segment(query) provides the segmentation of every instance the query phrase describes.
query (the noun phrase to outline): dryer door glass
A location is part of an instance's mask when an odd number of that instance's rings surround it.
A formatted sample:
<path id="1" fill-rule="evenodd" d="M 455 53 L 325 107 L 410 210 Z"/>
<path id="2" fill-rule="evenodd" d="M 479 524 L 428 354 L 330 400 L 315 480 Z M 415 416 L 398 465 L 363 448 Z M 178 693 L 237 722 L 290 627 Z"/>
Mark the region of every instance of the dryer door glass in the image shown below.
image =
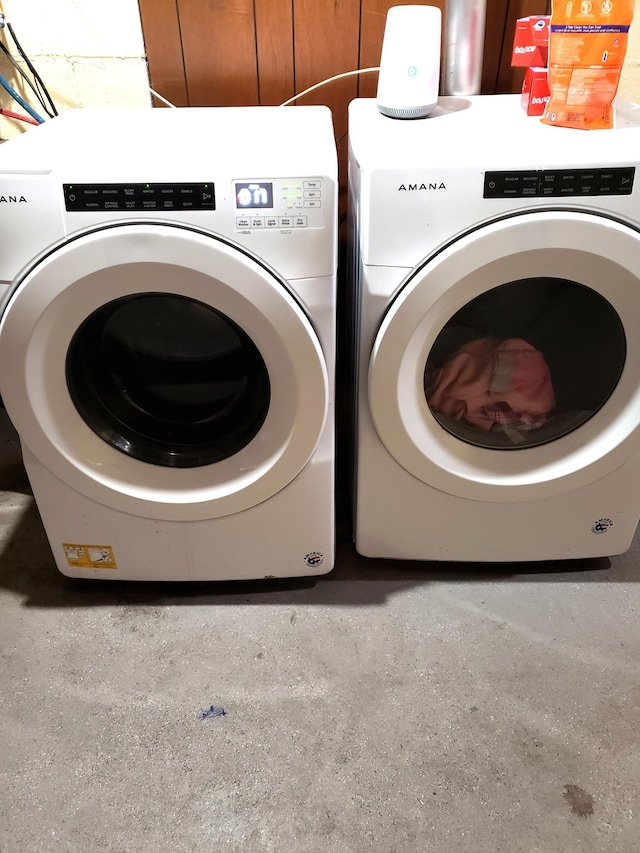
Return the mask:
<path id="1" fill-rule="evenodd" d="M 576 429 L 598 411 L 614 391 L 622 373 L 626 355 L 625 331 L 617 313 L 604 297 L 582 284 L 559 278 L 528 278 L 504 284 L 477 296 L 454 314 L 437 337 L 427 359 L 424 377 L 426 399 L 433 416 L 450 433 L 471 444 L 487 448 L 515 449 L 544 444 Z"/>
<path id="2" fill-rule="evenodd" d="M 210 306 L 186 297 L 155 292 L 127 296 L 103 305 L 83 322 L 70 342 L 66 362 L 67 385 L 74 404 L 89 427 L 113 447 L 134 458 L 161 466 L 188 468 L 214 463 L 237 453 L 255 437 L 267 416 L 270 399 L 270 384 L 267 368 L 255 344 L 237 324 Z"/>

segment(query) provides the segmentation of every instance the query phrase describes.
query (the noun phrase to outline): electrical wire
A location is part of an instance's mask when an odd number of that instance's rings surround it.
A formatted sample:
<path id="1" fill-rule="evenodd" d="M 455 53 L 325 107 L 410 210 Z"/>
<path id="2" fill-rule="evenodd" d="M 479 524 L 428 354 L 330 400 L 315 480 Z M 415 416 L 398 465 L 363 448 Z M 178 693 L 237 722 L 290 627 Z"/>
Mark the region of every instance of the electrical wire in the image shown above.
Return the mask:
<path id="1" fill-rule="evenodd" d="M 54 116 L 58 114 L 55 106 L 43 81 L 27 55 L 23 49 L 10 22 L 7 22 L 6 26 L 13 40 L 20 55 L 23 59 L 28 68 L 32 74 L 37 85 L 40 87 L 41 91 L 46 98 L 49 104 Z"/>
<path id="2" fill-rule="evenodd" d="M 8 60 L 20 75 L 25 82 L 30 88 L 42 107 L 49 117 L 53 117 L 54 113 L 50 109 L 45 102 L 44 98 L 37 88 L 33 81 L 31 80 L 11 54 L 7 47 L 0 40 L 0 49 L 5 55 Z"/>
<path id="3" fill-rule="evenodd" d="M 35 68 L 24 51 L 10 23 L 6 21 L 6 17 L 2 1 L 0 0 L 0 29 L 7 28 L 13 40 L 20 55 L 35 79 L 32 81 L 16 61 L 4 43 L 0 42 L 0 47 L 8 59 L 31 89 L 45 112 L 50 118 L 58 113 L 44 84 Z M 30 117 L 8 110 L 0 109 L 0 113 L 12 118 L 34 124 L 42 124 L 44 120 L 19 94 L 0 73 L 0 86 L 6 90 L 11 97 L 27 111 Z M 45 102 L 45 95 L 49 105 Z"/>
<path id="4" fill-rule="evenodd" d="M 31 107 L 27 103 L 0 73 L 0 84 L 11 96 L 15 100 L 21 105 L 38 124 L 44 123 L 44 119 Z"/>
<path id="5" fill-rule="evenodd" d="M 281 107 L 287 106 L 303 96 L 314 90 L 334 81 L 344 78 L 365 73 L 380 71 L 380 67 L 368 67 L 370 68 L 358 69 L 336 75 L 326 79 L 302 91 L 279 105 Z"/>
<path id="6" fill-rule="evenodd" d="M 0 115 L 2 115 L 31 124 L 36 126 L 40 123 L 33 118 L 29 116 L 20 114 L 0 107 Z"/>

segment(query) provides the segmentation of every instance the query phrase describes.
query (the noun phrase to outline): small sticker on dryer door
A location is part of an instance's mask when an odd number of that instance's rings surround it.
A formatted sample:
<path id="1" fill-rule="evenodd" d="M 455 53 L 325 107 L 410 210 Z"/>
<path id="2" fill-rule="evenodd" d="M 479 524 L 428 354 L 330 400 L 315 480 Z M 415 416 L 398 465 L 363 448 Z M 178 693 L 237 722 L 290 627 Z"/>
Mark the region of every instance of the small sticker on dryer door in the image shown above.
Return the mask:
<path id="1" fill-rule="evenodd" d="M 75 568 L 80 568 L 113 570 L 117 569 L 113 549 L 111 546 L 90 545 L 85 545 L 69 543 L 63 543 L 63 545 L 68 565 Z"/>
<path id="2" fill-rule="evenodd" d="M 594 522 L 591 528 L 592 533 L 599 535 L 608 532 L 613 525 L 613 521 L 608 518 L 601 518 Z"/>

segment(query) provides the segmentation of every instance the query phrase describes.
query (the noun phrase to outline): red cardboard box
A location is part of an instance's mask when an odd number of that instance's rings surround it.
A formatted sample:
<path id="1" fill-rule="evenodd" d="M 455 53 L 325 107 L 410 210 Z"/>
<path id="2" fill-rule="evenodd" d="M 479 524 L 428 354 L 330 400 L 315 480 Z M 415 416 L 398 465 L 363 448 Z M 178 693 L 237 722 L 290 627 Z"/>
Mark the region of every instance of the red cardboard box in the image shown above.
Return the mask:
<path id="1" fill-rule="evenodd" d="M 534 66 L 543 67 L 548 65 L 548 52 L 550 21 L 550 16 L 531 16 L 519 19 L 516 22 L 511 63 L 512 67 L 525 67 Z"/>
<path id="2" fill-rule="evenodd" d="M 547 75 L 547 68 L 543 67 L 529 67 L 525 73 L 522 91 L 521 104 L 527 115 L 543 115 L 546 104 L 550 96 L 550 92 Z"/>

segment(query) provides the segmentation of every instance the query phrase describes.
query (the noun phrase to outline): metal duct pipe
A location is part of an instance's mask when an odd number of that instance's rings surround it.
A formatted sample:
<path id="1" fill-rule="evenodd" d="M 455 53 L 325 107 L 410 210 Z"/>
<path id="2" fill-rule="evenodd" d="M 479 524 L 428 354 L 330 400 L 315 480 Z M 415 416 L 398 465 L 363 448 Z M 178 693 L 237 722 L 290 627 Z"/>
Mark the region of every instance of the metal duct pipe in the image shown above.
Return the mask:
<path id="1" fill-rule="evenodd" d="M 486 0 L 447 0 L 446 4 L 443 51 L 442 94 L 451 96 L 480 94 L 483 58 L 486 11 Z"/>

